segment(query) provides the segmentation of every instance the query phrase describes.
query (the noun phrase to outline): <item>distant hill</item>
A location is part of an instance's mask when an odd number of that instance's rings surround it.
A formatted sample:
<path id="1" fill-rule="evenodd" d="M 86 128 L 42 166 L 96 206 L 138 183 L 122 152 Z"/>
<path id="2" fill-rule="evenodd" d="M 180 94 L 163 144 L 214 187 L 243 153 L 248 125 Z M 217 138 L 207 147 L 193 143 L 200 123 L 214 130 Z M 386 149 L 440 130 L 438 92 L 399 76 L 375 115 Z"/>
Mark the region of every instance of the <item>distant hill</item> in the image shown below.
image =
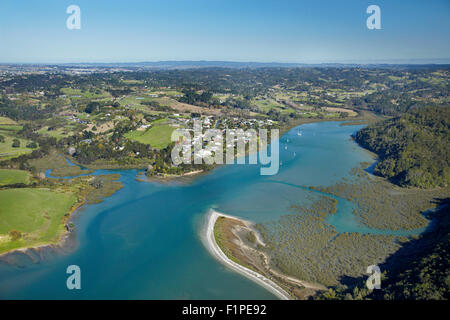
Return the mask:
<path id="1" fill-rule="evenodd" d="M 401 70 L 408 69 L 435 68 L 450 67 L 450 59 L 443 59 L 434 61 L 417 61 L 413 60 L 397 61 L 387 62 L 389 61 L 371 62 L 344 62 L 340 63 L 336 62 L 318 63 L 294 63 L 272 62 L 254 62 L 250 61 L 246 62 L 228 61 L 209 61 L 205 60 L 193 61 L 186 60 L 174 61 L 153 61 L 131 62 L 103 62 L 93 63 L 89 62 L 83 63 L 38 64 L 34 64 L 38 66 L 67 67 L 82 67 L 105 68 L 121 68 L 144 69 L 153 69 L 157 70 L 178 69 L 213 68 L 227 68 L 244 69 L 249 68 L 253 69 L 260 68 L 299 68 L 303 67 L 334 68 L 369 68 L 396 69 Z M 19 65 L 35 65 L 33 64 L 16 64 Z"/>

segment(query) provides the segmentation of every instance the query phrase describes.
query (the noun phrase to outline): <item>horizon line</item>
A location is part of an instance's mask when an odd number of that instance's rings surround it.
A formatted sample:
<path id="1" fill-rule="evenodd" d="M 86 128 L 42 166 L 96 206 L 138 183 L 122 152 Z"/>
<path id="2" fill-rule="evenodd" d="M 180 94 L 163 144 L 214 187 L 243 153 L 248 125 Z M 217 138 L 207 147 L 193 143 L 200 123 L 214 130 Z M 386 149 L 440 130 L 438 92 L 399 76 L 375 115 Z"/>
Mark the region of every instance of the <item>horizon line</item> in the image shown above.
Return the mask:
<path id="1" fill-rule="evenodd" d="M 382 64 L 389 65 L 408 65 L 415 64 L 419 65 L 428 64 L 434 64 L 443 65 L 450 64 L 450 58 L 415 58 L 411 59 L 385 59 L 363 60 L 347 60 L 325 61 L 284 62 L 276 61 L 254 61 L 250 60 L 246 61 L 232 60 L 207 60 L 203 59 L 197 60 L 154 60 L 132 61 L 85 61 L 81 62 L 67 61 L 62 61 L 58 62 L 54 61 L 38 62 L 4 62 L 0 61 L 0 65 L 81 65 L 85 64 L 87 65 L 91 64 L 104 65 L 137 64 L 150 64 L 173 63 L 224 63 L 247 64 L 267 64 L 290 65 L 319 65 L 328 64 L 347 65 L 351 64 L 364 65 L 378 65 Z"/>

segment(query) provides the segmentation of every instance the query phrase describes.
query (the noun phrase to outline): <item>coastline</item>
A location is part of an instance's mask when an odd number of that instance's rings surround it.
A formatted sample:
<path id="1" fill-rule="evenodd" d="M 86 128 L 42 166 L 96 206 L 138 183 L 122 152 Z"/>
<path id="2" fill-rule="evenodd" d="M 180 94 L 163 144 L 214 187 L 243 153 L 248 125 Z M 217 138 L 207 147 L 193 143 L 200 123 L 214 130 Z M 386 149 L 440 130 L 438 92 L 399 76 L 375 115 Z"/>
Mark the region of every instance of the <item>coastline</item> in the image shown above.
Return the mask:
<path id="1" fill-rule="evenodd" d="M 168 174 L 147 176 L 145 173 L 139 174 L 136 178 L 137 181 L 144 182 L 149 182 L 166 183 L 174 181 L 179 182 L 192 182 L 196 179 L 202 176 L 206 175 L 211 171 L 223 165 L 224 164 L 215 164 L 212 169 L 208 170 L 196 170 L 181 174 L 182 175 L 172 175 Z M 279 139 L 284 134 L 290 130 L 301 125 L 309 123 L 327 121 L 323 119 L 304 119 L 299 122 L 294 122 L 288 125 L 279 128 L 280 132 Z M 145 170 L 145 167 L 136 167 L 135 169 L 141 170 Z M 248 150 L 245 151 L 245 157 L 249 156 L 248 155 Z M 108 169 L 108 167 L 100 167 L 102 169 Z M 119 167 L 115 169 L 126 169 Z M 237 154 L 234 158 L 237 159 Z M 270 142 L 267 144 L 270 145 Z"/>
<path id="2" fill-rule="evenodd" d="M 372 113 L 366 111 L 363 113 L 359 112 L 354 116 L 348 116 L 344 118 L 333 119 L 305 118 L 294 120 L 283 126 L 279 127 L 279 138 L 292 129 L 300 126 L 306 124 L 324 122 L 342 122 L 344 123 L 350 121 L 370 121 L 367 119 L 367 115 Z M 222 165 L 216 165 L 210 170 L 196 170 L 178 175 L 159 175 L 147 176 L 144 174 L 136 176 L 136 180 L 142 182 L 152 182 L 165 183 L 173 181 L 178 181 L 185 182 L 182 178 L 189 178 L 186 182 L 191 182 L 197 178 L 207 174 L 214 169 Z M 128 169 L 145 170 L 146 166 L 141 164 L 137 165 L 114 165 L 108 164 L 82 165 L 76 162 L 76 160 L 70 157 L 71 162 L 78 166 L 94 170 L 126 170 Z M 249 155 L 247 150 L 245 156 Z M 350 124 L 354 126 L 358 124 Z"/>
<path id="3" fill-rule="evenodd" d="M 207 216 L 206 227 L 203 240 L 206 247 L 212 256 L 227 267 L 237 272 L 262 286 L 282 300 L 291 300 L 293 299 L 287 292 L 274 282 L 266 277 L 235 262 L 228 258 L 219 247 L 214 236 L 214 227 L 217 220 L 220 216 L 236 219 L 234 217 L 223 214 L 211 209 Z"/>
<path id="4" fill-rule="evenodd" d="M 41 260 L 42 257 L 40 253 L 46 250 L 59 251 L 69 247 L 70 240 L 72 235 L 74 234 L 72 229 L 68 229 L 66 226 L 70 221 L 75 213 L 86 203 L 86 196 L 82 201 L 76 204 L 70 211 L 68 216 L 63 222 L 64 226 L 65 226 L 64 230 L 54 242 L 43 243 L 11 249 L 7 251 L 0 253 L 0 262 L 4 262 L 10 264 L 15 264 L 9 260 L 10 256 L 14 260 L 13 254 L 21 253 L 27 256 L 33 261 L 33 257 L 37 254 Z"/>
<path id="5" fill-rule="evenodd" d="M 89 194 L 92 194 L 92 188 L 85 190 L 81 193 L 82 198 L 73 205 L 67 214 L 60 223 L 64 226 L 64 230 L 55 239 L 50 241 L 32 244 L 33 245 L 14 248 L 0 253 L 0 262 L 4 261 L 8 263 L 8 257 L 18 253 L 22 253 L 29 257 L 33 256 L 33 253 L 40 255 L 39 253 L 46 250 L 61 251 L 70 247 L 68 244 L 74 234 L 74 229 L 69 224 L 75 213 L 79 211 L 84 205 L 103 201 L 104 198 L 107 198 L 122 188 L 123 186 L 113 191 L 112 194 L 104 194 L 96 201 L 92 199 L 89 199 Z M 89 176 L 90 180 L 95 176 Z"/>
<path id="6" fill-rule="evenodd" d="M 29 251 L 52 249 L 56 250 L 64 248 L 68 239 L 73 232 L 66 227 L 64 232 L 53 242 L 38 244 L 32 246 L 16 248 L 0 253 L 0 261 L 4 260 L 5 256 L 19 252 L 26 254 Z M 178 175 L 154 176 L 150 177 L 137 175 L 136 180 L 143 182 L 150 182 L 165 183 L 173 181 L 187 182 L 191 182 L 200 177 L 209 173 L 211 171 L 197 170 Z M 268 286 L 260 277 L 272 283 L 275 287 L 268 290 L 271 291 L 281 290 L 285 293 L 278 293 L 279 296 L 289 296 L 284 290 L 269 279 L 249 269 L 237 264 L 226 257 L 217 245 L 215 239 L 212 240 L 221 254 L 232 263 L 237 265 L 237 269 L 231 265 L 230 267 L 241 273 L 251 272 L 244 275 L 261 284 L 262 282 L 264 287 Z M 303 119 L 300 121 L 293 121 L 288 125 L 280 128 L 280 138 L 287 132 L 293 128 L 306 124 L 318 122 L 337 121 L 350 121 L 349 117 L 342 119 Z M 142 166 L 131 165 L 129 166 L 100 166 L 84 166 L 76 162 L 76 160 L 69 156 L 65 156 L 70 160 L 71 165 L 92 170 L 123 170 L 142 169 Z M 68 216 L 63 223 L 65 226 L 70 220 L 73 214 L 87 202 L 86 197 L 80 202 L 70 211 Z M 237 219 L 236 217 L 229 216 L 216 212 L 216 219 L 221 216 Z M 365 118 L 359 115 L 351 119 Z M 292 279 L 294 282 L 300 280 Z M 212 229 L 212 236 L 215 237 Z M 223 260 L 220 256 L 218 260 Z M 213 223 L 212 228 L 215 228 Z M 239 269 L 245 269 L 244 271 Z M 367 149 L 363 148 L 369 152 Z"/>
<path id="7" fill-rule="evenodd" d="M 175 181 L 186 182 L 193 181 L 194 179 L 204 175 L 208 173 L 210 170 L 206 171 L 202 170 L 194 170 L 196 171 L 192 171 L 178 175 L 168 175 L 170 174 L 162 175 L 156 175 L 148 176 L 144 173 L 146 172 L 141 172 L 136 176 L 136 180 L 140 182 L 152 182 L 165 183 Z"/>

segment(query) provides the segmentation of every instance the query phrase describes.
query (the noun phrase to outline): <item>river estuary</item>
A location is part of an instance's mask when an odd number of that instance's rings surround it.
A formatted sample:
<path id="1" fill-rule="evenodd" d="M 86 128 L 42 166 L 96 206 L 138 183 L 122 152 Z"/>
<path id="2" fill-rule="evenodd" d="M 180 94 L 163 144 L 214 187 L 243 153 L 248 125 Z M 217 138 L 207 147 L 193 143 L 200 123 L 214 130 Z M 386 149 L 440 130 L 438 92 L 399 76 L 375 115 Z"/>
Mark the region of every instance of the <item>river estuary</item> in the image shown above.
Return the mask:
<path id="1" fill-rule="evenodd" d="M 363 126 L 342 126 L 337 122 L 323 122 L 302 125 L 283 135 L 280 140 L 280 159 L 282 163 L 278 175 L 261 177 L 259 165 L 226 165 L 195 179 L 189 184 L 176 182 L 162 183 L 137 181 L 138 170 L 100 170 L 95 173 L 120 173 L 124 188 L 98 204 L 85 206 L 75 214 L 73 221 L 76 227 L 75 248 L 70 253 L 54 255 L 37 263 L 31 263 L 26 256 L 18 257 L 19 264 L 14 266 L 0 263 L 0 299 L 277 299 L 271 293 L 250 280 L 228 269 L 211 257 L 200 240 L 205 216 L 211 208 L 221 212 L 257 222 L 271 221 L 289 212 L 290 204 L 310 201 L 312 191 L 301 186 L 326 186 L 331 185 L 350 175 L 349 171 L 361 162 L 373 162 L 371 155 L 356 144 L 349 136 Z M 401 231 L 377 230 L 358 224 L 352 215 L 353 203 L 339 200 L 338 212 L 326 222 L 335 226 L 338 232 L 356 232 L 386 234 L 409 234 Z M 74 264 L 81 267 L 82 290 L 70 290 L 66 289 L 66 267 Z"/>

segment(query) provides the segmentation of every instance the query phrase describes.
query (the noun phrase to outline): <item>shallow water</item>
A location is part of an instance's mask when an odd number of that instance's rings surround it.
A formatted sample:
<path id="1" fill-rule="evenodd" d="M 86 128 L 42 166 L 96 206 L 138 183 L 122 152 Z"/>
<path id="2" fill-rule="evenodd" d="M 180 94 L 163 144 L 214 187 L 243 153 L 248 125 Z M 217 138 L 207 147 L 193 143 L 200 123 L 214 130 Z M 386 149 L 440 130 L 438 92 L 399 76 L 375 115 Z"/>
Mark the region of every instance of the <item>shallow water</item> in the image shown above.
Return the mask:
<path id="1" fill-rule="evenodd" d="M 350 169 L 362 162 L 373 161 L 370 155 L 352 141 L 349 136 L 363 126 L 340 126 L 338 122 L 324 122 L 303 125 L 288 132 L 280 140 L 280 158 L 282 165 L 278 174 L 274 176 L 260 176 L 259 165 L 229 165 L 223 166 L 187 185 L 174 182 L 162 184 L 136 181 L 137 170 L 98 170 L 95 174 L 120 172 L 124 188 L 101 203 L 83 207 L 75 216 L 77 248 L 74 252 L 34 264 L 29 263 L 23 268 L 0 265 L 0 298 L 18 299 L 226 299 L 276 299 L 273 295 L 246 278 L 229 270 L 211 257 L 202 244 L 200 236 L 204 216 L 211 208 L 257 222 L 272 221 L 285 214 L 292 213 L 288 208 L 293 204 L 309 204 L 318 192 L 305 189 L 304 186 L 326 186 L 334 184 L 344 177 L 348 178 Z M 338 212 L 327 220 L 340 232 L 357 232 L 400 235 L 422 232 L 418 230 L 408 232 L 372 229 L 359 225 L 352 214 L 353 204 L 343 199 L 339 199 Z M 82 289 L 70 291 L 66 287 L 66 267 L 72 264 L 80 265 L 82 275 Z M 300 129 L 303 135 L 296 134 Z"/>

